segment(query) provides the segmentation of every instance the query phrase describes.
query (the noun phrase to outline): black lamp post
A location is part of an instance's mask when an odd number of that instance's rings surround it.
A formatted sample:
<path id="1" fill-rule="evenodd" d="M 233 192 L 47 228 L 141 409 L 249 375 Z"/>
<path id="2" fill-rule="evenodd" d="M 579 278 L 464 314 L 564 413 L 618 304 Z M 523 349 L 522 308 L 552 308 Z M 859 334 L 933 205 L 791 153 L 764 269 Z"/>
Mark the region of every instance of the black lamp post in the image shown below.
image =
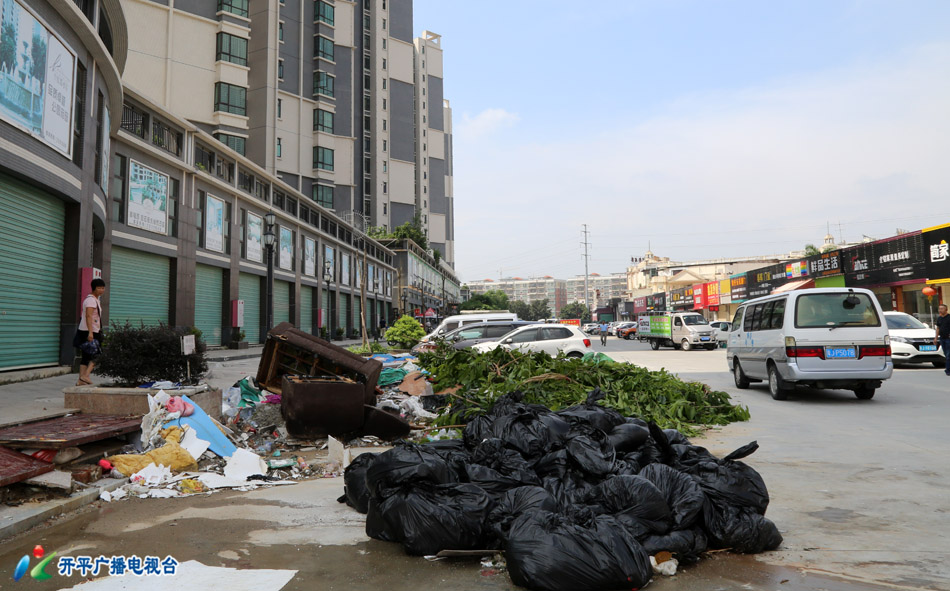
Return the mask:
<path id="1" fill-rule="evenodd" d="M 273 258 L 274 246 L 277 238 L 274 229 L 276 217 L 272 211 L 264 215 L 266 227 L 263 238 L 266 251 L 267 265 L 267 280 L 265 310 L 265 317 L 266 325 L 265 334 L 269 332 L 273 327 L 273 299 L 274 265 Z"/>
<path id="2" fill-rule="evenodd" d="M 333 336 L 332 329 L 332 302 L 330 288 L 330 284 L 333 278 L 331 262 L 329 260 L 325 260 L 323 277 L 327 286 L 326 290 L 327 296 L 327 338 L 332 341 Z"/>

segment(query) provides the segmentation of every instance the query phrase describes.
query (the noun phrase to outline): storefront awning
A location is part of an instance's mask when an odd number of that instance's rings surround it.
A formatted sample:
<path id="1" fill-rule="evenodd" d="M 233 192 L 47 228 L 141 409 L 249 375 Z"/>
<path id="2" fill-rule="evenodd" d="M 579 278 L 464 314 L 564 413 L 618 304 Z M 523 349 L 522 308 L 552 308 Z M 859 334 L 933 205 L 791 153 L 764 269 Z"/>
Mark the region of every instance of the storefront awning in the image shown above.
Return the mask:
<path id="1" fill-rule="evenodd" d="M 789 282 L 784 284 L 772 291 L 773 294 L 788 292 L 800 289 L 805 289 L 813 287 L 815 283 L 814 280 L 809 278 L 810 279 L 803 279 Z"/>

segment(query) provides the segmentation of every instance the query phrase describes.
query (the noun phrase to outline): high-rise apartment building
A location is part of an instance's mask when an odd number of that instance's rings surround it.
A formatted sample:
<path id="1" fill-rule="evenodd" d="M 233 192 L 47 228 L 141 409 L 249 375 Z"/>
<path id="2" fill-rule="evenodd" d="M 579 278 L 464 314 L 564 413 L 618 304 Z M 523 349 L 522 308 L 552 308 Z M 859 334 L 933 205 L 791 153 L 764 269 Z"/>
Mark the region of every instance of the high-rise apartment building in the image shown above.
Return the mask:
<path id="1" fill-rule="evenodd" d="M 554 315 L 558 315 L 567 302 L 566 281 L 548 276 L 526 279 L 518 277 L 496 280 L 487 279 L 467 282 L 466 285 L 469 289 L 471 294 L 480 294 L 490 291 L 502 291 L 507 295 L 510 301 L 521 301 L 529 304 L 538 301 L 546 300 Z"/>
<path id="2" fill-rule="evenodd" d="M 129 64 L 123 80 L 152 101 L 194 123 L 310 199 L 311 203 L 330 209 L 358 229 L 379 226 L 392 229 L 418 216 L 433 248 L 440 250 L 445 260 L 454 266 L 454 225 L 451 110 L 443 95 L 443 54 L 440 36 L 428 31 L 413 37 L 413 0 L 181 0 L 172 4 L 150 0 L 121 0 L 129 20 Z"/>

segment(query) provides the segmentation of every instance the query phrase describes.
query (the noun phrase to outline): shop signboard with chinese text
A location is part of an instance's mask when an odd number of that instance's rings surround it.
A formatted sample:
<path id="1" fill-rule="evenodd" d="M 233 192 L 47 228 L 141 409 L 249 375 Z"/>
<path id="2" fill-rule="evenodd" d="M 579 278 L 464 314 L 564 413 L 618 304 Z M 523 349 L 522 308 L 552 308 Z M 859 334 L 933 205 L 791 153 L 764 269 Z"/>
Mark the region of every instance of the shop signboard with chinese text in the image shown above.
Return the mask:
<path id="1" fill-rule="evenodd" d="M 786 271 L 786 267 L 784 263 L 778 264 L 747 272 L 748 282 L 748 294 L 747 298 L 751 299 L 768 295 L 776 288 L 783 284 L 787 281 Z"/>
<path id="2" fill-rule="evenodd" d="M 704 289 L 706 297 L 706 304 L 708 307 L 719 306 L 720 304 L 719 281 L 715 281 L 704 284 Z"/>
<path id="3" fill-rule="evenodd" d="M 926 274 L 928 282 L 937 283 L 950 282 L 950 224 L 928 228 L 922 231 L 922 237 Z"/>
<path id="4" fill-rule="evenodd" d="M 867 287 L 895 284 L 905 284 L 923 280 L 928 277 L 926 266 L 928 255 L 924 248 L 922 233 L 916 232 L 884 240 L 859 245 L 842 251 L 842 257 L 848 285 Z"/>
<path id="5" fill-rule="evenodd" d="M 705 308 L 705 301 L 704 284 L 695 284 L 692 286 L 693 296 L 693 304 L 692 309 L 697 310 Z"/>
<path id="6" fill-rule="evenodd" d="M 747 273 L 738 273 L 740 274 L 731 275 L 729 280 L 732 303 L 737 303 L 745 301 L 748 297 L 748 292 Z"/>

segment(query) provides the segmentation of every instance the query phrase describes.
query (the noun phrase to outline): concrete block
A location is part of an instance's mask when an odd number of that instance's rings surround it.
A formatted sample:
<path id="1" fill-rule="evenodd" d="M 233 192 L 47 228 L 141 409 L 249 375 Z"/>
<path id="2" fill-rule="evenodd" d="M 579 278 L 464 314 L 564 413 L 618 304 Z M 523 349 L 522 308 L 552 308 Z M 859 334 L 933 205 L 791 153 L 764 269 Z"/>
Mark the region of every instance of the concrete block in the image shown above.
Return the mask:
<path id="1" fill-rule="evenodd" d="M 71 491 L 73 477 L 71 473 L 67 471 L 54 470 L 54 471 L 25 480 L 26 484 L 66 491 Z"/>
<path id="2" fill-rule="evenodd" d="M 79 409 L 84 413 L 123 415 L 145 415 L 148 411 L 147 394 L 157 394 L 157 389 L 92 386 L 74 386 L 63 389 L 64 403 L 67 407 Z M 218 421 L 222 419 L 221 411 L 222 391 L 203 384 L 199 386 L 166 391 L 171 395 L 186 395 L 210 416 Z"/>

